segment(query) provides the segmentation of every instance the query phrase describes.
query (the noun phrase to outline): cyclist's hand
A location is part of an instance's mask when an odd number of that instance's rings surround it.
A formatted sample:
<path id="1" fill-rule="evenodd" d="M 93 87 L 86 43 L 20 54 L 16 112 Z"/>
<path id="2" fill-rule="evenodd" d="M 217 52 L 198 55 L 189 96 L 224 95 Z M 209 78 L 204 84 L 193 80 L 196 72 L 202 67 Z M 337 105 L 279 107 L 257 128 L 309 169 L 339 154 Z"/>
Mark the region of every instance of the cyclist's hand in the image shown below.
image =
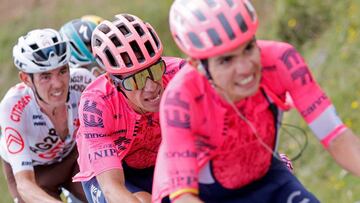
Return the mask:
<path id="1" fill-rule="evenodd" d="M 176 198 L 173 202 L 176 203 L 205 203 L 199 199 L 200 198 L 192 194 L 188 193 L 187 193 L 185 194 L 184 194 Z"/>

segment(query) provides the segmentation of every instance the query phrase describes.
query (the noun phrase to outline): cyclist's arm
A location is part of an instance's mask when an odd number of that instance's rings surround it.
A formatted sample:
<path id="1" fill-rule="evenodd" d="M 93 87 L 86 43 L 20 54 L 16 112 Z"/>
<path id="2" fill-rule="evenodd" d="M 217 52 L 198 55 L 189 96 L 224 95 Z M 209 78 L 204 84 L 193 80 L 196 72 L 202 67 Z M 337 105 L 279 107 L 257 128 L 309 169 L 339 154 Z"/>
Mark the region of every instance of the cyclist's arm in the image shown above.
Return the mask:
<path id="1" fill-rule="evenodd" d="M 188 193 L 184 194 L 180 196 L 171 202 L 176 203 L 203 203 L 203 201 L 202 201 L 198 198 L 199 197 L 192 194 Z"/>
<path id="2" fill-rule="evenodd" d="M 96 176 L 98 182 L 99 182 L 101 189 L 104 193 L 107 202 L 110 203 L 124 202 L 131 203 L 139 203 L 144 202 L 139 199 L 125 187 L 125 183 L 124 174 L 122 169 L 113 169 L 106 171 Z"/>
<path id="3" fill-rule="evenodd" d="M 193 155 L 197 154 L 195 143 L 195 136 L 192 130 L 196 131 L 197 126 L 195 122 L 198 114 L 192 110 L 196 109 L 192 96 L 191 96 L 185 91 L 180 91 L 171 87 L 165 90 L 160 106 L 160 121 L 162 137 L 162 141 L 159 150 L 156 165 L 153 188 L 153 200 L 159 199 L 159 196 L 164 197 L 168 194 L 171 201 L 179 198 L 184 195 L 191 194 L 195 197 L 198 193 L 198 164 L 196 156 L 181 156 L 185 152 Z"/>
<path id="4" fill-rule="evenodd" d="M 21 104 L 26 103 L 28 106 L 31 99 L 29 95 L 22 95 L 14 97 L 7 98 L 1 102 L 1 113 L 0 120 L 3 130 L 2 135 L 4 139 L 9 140 L 6 150 L 7 154 L 7 158 L 12 168 L 16 183 L 18 192 L 25 201 L 26 202 L 60 202 L 49 195 L 37 185 L 35 178 L 35 174 L 33 170 L 32 159 L 30 152 L 30 146 L 28 142 L 30 136 L 26 136 L 26 125 L 28 125 L 26 118 L 31 116 L 25 106 L 21 115 L 21 116 L 14 118 L 11 112 L 17 103 Z M 20 85 L 14 88 L 23 88 L 25 87 Z"/>
<path id="5" fill-rule="evenodd" d="M 77 136 L 77 145 L 79 152 L 79 157 L 78 161 L 82 174 L 93 174 L 97 179 L 103 192 L 107 202 L 140 202 L 132 193 L 127 190 L 124 184 L 124 176 L 122 166 L 122 160 L 126 155 L 131 146 L 133 141 L 132 130 L 128 127 L 128 123 L 134 121 L 133 118 L 126 117 L 126 111 L 114 112 L 113 109 L 123 109 L 123 106 L 115 106 L 108 102 L 111 98 L 106 98 L 93 92 L 88 92 L 85 90 L 80 101 L 79 112 L 80 125 Z M 120 118 L 114 119 L 114 114 L 119 114 L 124 115 Z M 99 156 L 99 153 L 104 153 L 103 156 Z M 76 180 L 84 181 L 85 180 L 77 179 Z"/>
<path id="6" fill-rule="evenodd" d="M 25 202 L 29 202 L 29 203 L 33 202 L 35 203 L 39 202 L 48 203 L 61 203 L 61 201 L 57 200 L 48 194 L 38 186 L 35 180 L 35 174 L 34 172 L 29 170 L 24 170 L 26 171 L 21 171 L 15 174 L 15 178 L 17 187 L 17 189 L 19 193 Z"/>
<path id="7" fill-rule="evenodd" d="M 359 137 L 354 134 L 350 129 L 346 129 L 345 131 L 341 133 L 334 139 L 330 142 L 328 147 L 327 149 L 328 151 L 336 161 L 341 166 L 355 175 L 360 176 L 360 141 Z"/>
<path id="8" fill-rule="evenodd" d="M 360 142 L 358 137 L 349 129 L 343 124 L 330 100 L 323 91 L 312 76 L 310 70 L 301 56 L 293 47 L 287 45 L 283 55 L 279 59 L 277 65 L 278 69 L 280 70 L 278 76 L 279 80 L 289 93 L 293 99 L 295 106 L 316 136 L 333 157 L 343 168 L 348 170 L 356 175 L 360 176 L 360 147 Z"/>

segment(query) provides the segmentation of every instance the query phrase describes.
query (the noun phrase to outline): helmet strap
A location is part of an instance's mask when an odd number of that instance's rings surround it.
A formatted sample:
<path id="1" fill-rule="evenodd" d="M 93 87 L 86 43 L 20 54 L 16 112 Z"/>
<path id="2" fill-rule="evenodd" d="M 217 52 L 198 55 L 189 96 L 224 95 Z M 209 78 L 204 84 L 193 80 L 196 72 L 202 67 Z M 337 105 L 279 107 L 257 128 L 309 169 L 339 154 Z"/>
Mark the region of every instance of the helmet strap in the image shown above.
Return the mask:
<path id="1" fill-rule="evenodd" d="M 33 73 L 29 73 L 29 75 L 31 79 L 32 85 L 33 83 L 33 88 L 32 88 L 34 92 L 36 97 L 37 97 L 37 99 L 48 105 L 49 103 L 46 102 L 39 94 L 36 87 L 34 82 L 34 78 Z M 69 88 L 67 97 L 66 102 L 68 102 L 70 98 L 70 86 Z"/>
<path id="2" fill-rule="evenodd" d="M 34 75 L 33 73 L 29 73 L 29 75 L 31 79 L 32 85 L 33 83 L 33 88 L 32 88 L 34 92 L 36 97 L 37 97 L 37 99 L 45 103 L 45 104 L 49 104 L 44 100 L 43 99 L 39 94 L 37 90 L 36 86 L 34 82 Z"/>
<path id="3" fill-rule="evenodd" d="M 213 79 L 210 73 L 209 69 L 208 60 L 206 59 L 201 59 L 199 64 L 198 67 L 200 69 L 204 72 L 206 77 L 207 77 L 208 80 L 213 80 Z"/>
<path id="4" fill-rule="evenodd" d="M 116 85 L 115 84 L 114 82 L 109 75 L 109 73 L 106 73 L 106 77 L 111 84 L 114 85 L 118 92 L 121 92 L 126 99 L 128 99 L 127 94 L 126 96 L 125 92 L 121 89 L 122 88 Z"/>

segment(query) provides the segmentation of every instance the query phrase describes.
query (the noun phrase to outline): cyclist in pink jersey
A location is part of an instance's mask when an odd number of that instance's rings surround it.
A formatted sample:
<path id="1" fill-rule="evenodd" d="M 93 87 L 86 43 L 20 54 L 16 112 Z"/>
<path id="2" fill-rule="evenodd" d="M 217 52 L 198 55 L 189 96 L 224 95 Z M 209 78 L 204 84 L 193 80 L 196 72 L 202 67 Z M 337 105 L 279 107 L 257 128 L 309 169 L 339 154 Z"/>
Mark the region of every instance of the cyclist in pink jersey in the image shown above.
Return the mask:
<path id="1" fill-rule="evenodd" d="M 175 0 L 170 11 L 170 28 L 177 45 L 189 56 L 189 60 L 168 85 L 160 105 L 160 119 L 162 138 L 156 165 L 152 196 L 155 203 L 160 202 L 169 198 L 173 202 L 184 202 L 188 203 L 207 202 L 319 202 L 311 193 L 307 191 L 291 172 L 281 162 L 276 148 L 278 128 L 282 112 L 288 108 L 284 103 L 288 93 L 291 97 L 295 107 L 301 114 L 322 144 L 342 167 L 359 176 L 360 172 L 360 143 L 358 137 L 342 123 L 329 99 L 317 84 L 300 54 L 289 44 L 280 42 L 256 40 L 255 35 L 259 23 L 254 9 L 249 0 L 209 0 L 190 1 L 186 0 Z"/>
<path id="2" fill-rule="evenodd" d="M 106 70 L 106 74 L 99 77 L 85 89 L 81 98 L 80 107 L 80 126 L 77 137 L 77 144 L 79 152 L 79 159 L 80 173 L 74 177 L 74 181 L 81 181 L 89 202 L 150 202 L 153 172 L 158 148 L 161 141 L 158 110 L 163 91 L 169 81 L 182 65 L 183 59 L 162 56 L 163 47 L 160 40 L 151 25 L 130 14 L 120 14 L 115 16 L 115 20 L 111 22 L 106 20 L 102 21 L 95 29 L 92 36 L 92 49 L 97 60 Z"/>
<path id="3" fill-rule="evenodd" d="M 15 65 L 19 70 L 19 77 L 22 82 L 9 89 L 1 102 L 0 111 L 2 112 L 0 119 L 2 134 L 0 138 L 0 151 L 3 169 L 7 180 L 9 190 L 15 202 L 61 202 L 60 198 L 61 188 L 65 188 L 82 201 L 86 200 L 81 184 L 72 182 L 72 178 L 79 170 L 76 160 L 78 155 L 75 145 L 75 137 L 78 126 L 78 108 L 81 92 L 77 86 L 86 86 L 94 77 L 90 72 L 84 69 L 69 69 L 70 47 L 69 43 L 61 37 L 60 33 L 55 30 L 47 28 L 33 30 L 20 37 L 17 43 L 13 48 L 13 56 Z"/>

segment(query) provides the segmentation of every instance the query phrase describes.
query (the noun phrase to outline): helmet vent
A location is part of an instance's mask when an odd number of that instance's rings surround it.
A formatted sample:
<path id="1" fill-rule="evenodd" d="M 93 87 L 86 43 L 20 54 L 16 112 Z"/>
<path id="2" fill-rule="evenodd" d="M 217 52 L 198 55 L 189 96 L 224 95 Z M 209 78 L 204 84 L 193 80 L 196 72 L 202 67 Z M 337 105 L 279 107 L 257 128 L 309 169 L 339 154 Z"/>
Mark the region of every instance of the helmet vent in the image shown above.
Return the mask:
<path id="1" fill-rule="evenodd" d="M 16 61 L 16 65 L 17 63 L 20 68 L 21 69 L 22 69 L 24 64 L 18 61 Z"/>
<path id="2" fill-rule="evenodd" d="M 150 28 L 147 29 L 149 30 L 152 37 L 156 44 L 157 48 L 160 48 L 160 43 L 158 39 L 155 35 L 152 29 Z"/>
<path id="3" fill-rule="evenodd" d="M 188 36 L 195 47 L 199 48 L 200 49 L 204 47 L 204 46 L 198 36 L 193 32 L 189 32 L 188 35 Z"/>
<path id="4" fill-rule="evenodd" d="M 129 68 L 133 66 L 133 64 L 130 57 L 127 52 L 124 52 L 120 54 L 126 66 L 127 67 Z"/>
<path id="5" fill-rule="evenodd" d="M 246 9 L 251 17 L 252 21 L 254 22 L 256 20 L 256 16 L 254 7 L 252 5 L 249 1 L 245 1 L 244 4 Z"/>
<path id="6" fill-rule="evenodd" d="M 136 56 L 137 59 L 139 63 L 143 63 L 141 62 L 145 61 L 144 55 L 143 54 L 137 42 L 135 40 L 133 41 L 132 41 L 129 43 L 133 51 Z"/>
<path id="7" fill-rule="evenodd" d="M 35 50 L 39 48 L 37 44 L 33 44 L 29 45 L 33 50 Z"/>
<path id="8" fill-rule="evenodd" d="M 135 20 L 132 16 L 125 14 L 123 15 L 122 16 L 128 20 L 130 22 L 136 21 Z"/>
<path id="9" fill-rule="evenodd" d="M 95 59 L 100 66 L 104 68 L 104 65 L 102 59 L 97 55 L 96 54 Z"/>
<path id="10" fill-rule="evenodd" d="M 235 18 L 236 21 L 239 27 L 243 33 L 247 32 L 248 28 L 248 26 L 247 26 L 245 21 L 244 20 L 244 19 L 241 15 L 240 13 L 236 15 Z"/>
<path id="11" fill-rule="evenodd" d="M 57 43 L 58 41 L 59 40 L 55 37 L 52 38 L 52 39 L 54 43 Z"/>
<path id="12" fill-rule="evenodd" d="M 95 43 L 96 48 L 97 47 L 101 46 L 102 42 L 100 39 L 96 38 L 94 43 Z"/>
<path id="13" fill-rule="evenodd" d="M 81 53 L 77 46 L 75 45 L 73 41 L 70 41 L 71 49 L 72 47 L 73 51 L 77 52 L 78 54 Z"/>
<path id="14" fill-rule="evenodd" d="M 134 27 L 137 32 L 138 33 L 140 37 L 144 35 L 145 33 L 143 29 L 141 28 L 139 24 L 135 24 Z"/>
<path id="15" fill-rule="evenodd" d="M 106 25 L 105 24 L 101 24 L 98 29 L 105 34 L 109 33 L 110 32 L 110 28 Z"/>
<path id="16" fill-rule="evenodd" d="M 110 39 L 116 47 L 118 47 L 122 46 L 122 44 L 115 35 L 114 35 L 110 37 Z"/>
<path id="17" fill-rule="evenodd" d="M 213 0 L 205 0 L 205 1 L 208 5 L 208 6 L 213 8 L 214 7 L 216 6 L 216 2 Z"/>
<path id="18" fill-rule="evenodd" d="M 182 45 L 180 46 L 184 46 L 183 42 L 182 41 L 180 37 L 179 39 L 179 36 L 175 34 L 174 36 L 176 40 L 177 41 Z"/>
<path id="19" fill-rule="evenodd" d="M 212 29 L 208 29 L 207 32 L 212 42 L 215 46 L 218 46 L 222 44 L 222 41 L 215 29 L 211 28 Z"/>
<path id="20" fill-rule="evenodd" d="M 222 13 L 218 15 L 217 16 L 217 17 L 219 20 L 222 26 L 226 32 L 229 38 L 232 40 L 235 38 L 235 35 L 231 27 L 224 14 Z"/>
<path id="21" fill-rule="evenodd" d="M 105 50 L 105 54 L 107 58 L 110 63 L 110 65 L 114 67 L 118 66 L 111 52 L 107 49 Z"/>
<path id="22" fill-rule="evenodd" d="M 125 37 L 127 35 L 132 33 L 130 31 L 128 28 L 128 27 L 123 24 L 119 24 L 121 25 L 117 25 L 118 28 Z"/>
<path id="23" fill-rule="evenodd" d="M 152 58 L 155 54 L 155 52 L 150 42 L 151 41 L 147 41 L 145 42 L 145 46 L 147 50 L 147 51 Z"/>
<path id="24" fill-rule="evenodd" d="M 233 0 L 226 0 L 226 3 L 230 6 L 228 7 L 233 7 L 234 5 L 234 4 Z"/>
<path id="25" fill-rule="evenodd" d="M 109 33 L 110 32 L 110 28 L 106 25 L 105 24 L 101 24 L 99 27 L 99 30 L 105 34 Z"/>
<path id="26" fill-rule="evenodd" d="M 194 10 L 193 13 L 197 18 L 198 20 L 203 22 L 204 20 L 205 22 L 206 18 L 200 10 Z"/>

